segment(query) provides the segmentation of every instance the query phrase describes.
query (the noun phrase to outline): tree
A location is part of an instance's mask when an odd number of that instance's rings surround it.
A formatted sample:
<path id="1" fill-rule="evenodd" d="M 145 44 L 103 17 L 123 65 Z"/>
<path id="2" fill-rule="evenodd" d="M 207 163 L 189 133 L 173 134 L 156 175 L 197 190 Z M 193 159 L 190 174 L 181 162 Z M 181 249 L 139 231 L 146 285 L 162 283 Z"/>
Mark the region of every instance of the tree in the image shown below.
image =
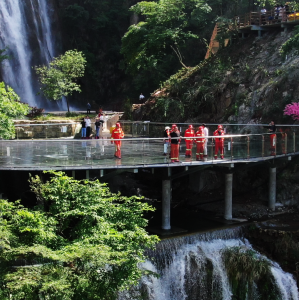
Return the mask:
<path id="1" fill-rule="evenodd" d="M 294 103 L 286 105 L 285 109 L 284 110 L 284 115 L 288 115 L 292 117 L 294 121 L 295 120 L 299 120 L 299 103 L 292 102 Z"/>
<path id="2" fill-rule="evenodd" d="M 29 109 L 28 105 L 20 102 L 20 98 L 14 91 L 10 86 L 5 86 L 4 82 L 0 82 L 0 138 L 5 139 L 10 139 L 15 137 L 15 128 L 13 120 L 15 118 L 24 116 L 28 113 Z"/>
<path id="3" fill-rule="evenodd" d="M 31 178 L 31 189 L 37 195 L 38 204 L 33 210 L 21 206 L 19 202 L 13 203 L 0 199 L 0 209 L 2 217 L 0 221 L 0 299 L 6 300 L 11 299 L 33 300 L 40 299 L 86 300 L 91 299 L 116 299 L 118 291 L 129 287 L 138 283 L 143 271 L 138 268 L 138 264 L 145 259 L 145 250 L 153 247 L 158 240 L 156 236 L 149 236 L 144 229 L 148 222 L 143 218 L 143 214 L 154 209 L 148 205 L 140 202 L 140 198 L 136 197 L 129 198 L 114 194 L 103 184 L 98 181 L 76 180 L 67 176 L 61 172 L 50 171 L 51 179 L 44 183 L 39 177 Z M 27 266 L 23 267 L 22 262 L 26 262 Z"/>
<path id="4" fill-rule="evenodd" d="M 175 54 L 183 67 L 187 68 L 183 61 L 183 58 L 180 49 L 189 39 L 198 38 L 198 35 L 191 31 L 192 26 L 199 27 L 205 24 L 207 15 L 211 10 L 210 6 L 201 0 L 160 0 L 157 2 L 149 2 L 143 1 L 138 3 L 129 10 L 141 16 L 146 19 L 136 25 L 131 25 L 122 40 L 122 47 L 121 52 L 123 53 L 127 69 L 130 73 L 135 73 L 141 69 L 145 70 L 158 67 L 159 63 L 170 50 Z"/>
<path id="5" fill-rule="evenodd" d="M 35 68 L 36 72 L 39 76 L 39 80 L 42 86 L 41 90 L 46 97 L 50 99 L 57 100 L 61 100 L 64 96 L 67 100 L 68 112 L 70 111 L 69 108 L 68 96 L 75 92 L 81 92 L 80 86 L 76 82 L 77 79 L 84 76 L 84 72 L 86 64 L 86 60 L 82 53 L 78 51 L 74 50 L 68 50 L 65 54 L 53 59 L 49 66 L 41 66 Z"/>

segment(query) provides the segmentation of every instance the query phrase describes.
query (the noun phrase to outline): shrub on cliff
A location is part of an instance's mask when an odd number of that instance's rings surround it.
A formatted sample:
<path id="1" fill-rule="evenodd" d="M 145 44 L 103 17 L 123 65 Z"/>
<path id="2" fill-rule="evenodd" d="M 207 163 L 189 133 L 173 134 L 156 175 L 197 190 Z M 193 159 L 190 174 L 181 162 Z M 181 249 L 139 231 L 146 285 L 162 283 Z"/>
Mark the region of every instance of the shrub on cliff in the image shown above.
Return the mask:
<path id="1" fill-rule="evenodd" d="M 0 82 L 0 138 L 5 139 L 10 139 L 15 137 L 15 129 L 13 119 L 20 117 L 24 117 L 28 113 L 29 109 L 28 105 L 20 102 L 20 98 L 14 91 L 11 87 L 5 86 L 4 82 Z"/>
<path id="2" fill-rule="evenodd" d="M 109 189 L 98 181 L 76 180 L 60 172 L 51 171 L 51 179 L 44 184 L 39 177 L 31 178 L 31 189 L 36 194 L 39 205 L 33 209 L 28 209 L 22 206 L 18 202 L 13 203 L 0 199 L 0 299 L 6 300 L 11 299 L 61 299 L 65 300 L 90 299 L 116 299 L 118 291 L 129 287 L 137 283 L 143 272 L 137 265 L 145 259 L 144 249 L 153 247 L 158 240 L 156 236 L 149 236 L 144 229 L 148 222 L 143 217 L 144 212 L 154 210 L 149 206 L 138 201 L 137 197 L 123 197 L 111 193 Z"/>

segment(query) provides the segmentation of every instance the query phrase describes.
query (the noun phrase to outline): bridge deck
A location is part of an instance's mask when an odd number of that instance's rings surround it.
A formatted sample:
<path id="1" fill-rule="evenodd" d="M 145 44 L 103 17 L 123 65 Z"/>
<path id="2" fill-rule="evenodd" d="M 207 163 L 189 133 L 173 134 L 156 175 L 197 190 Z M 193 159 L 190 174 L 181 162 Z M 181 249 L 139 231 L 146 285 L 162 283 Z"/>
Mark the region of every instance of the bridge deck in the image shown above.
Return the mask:
<path id="1" fill-rule="evenodd" d="M 76 170 L 101 169 L 166 167 L 187 166 L 256 162 L 271 159 L 273 159 L 265 144 L 265 155 L 262 157 L 262 147 L 260 142 L 252 143 L 249 148 L 245 140 L 241 140 L 234 142 L 234 151 L 227 141 L 225 145 L 224 159 L 213 159 L 214 150 L 211 141 L 208 145 L 208 157 L 206 161 L 195 161 L 195 147 L 193 147 L 193 153 L 192 158 L 185 158 L 185 144 L 182 142 L 180 149 L 180 163 L 171 163 L 168 157 L 163 156 L 163 144 L 161 140 L 137 140 L 123 141 L 122 152 L 122 159 L 118 159 L 114 158 L 114 147 L 109 140 L 34 140 L 32 141 L 0 141 L 0 170 L 47 170 L 51 169 L 60 170 Z M 289 152 L 283 155 L 281 151 L 277 151 L 277 157 L 299 154 L 299 152 Z"/>

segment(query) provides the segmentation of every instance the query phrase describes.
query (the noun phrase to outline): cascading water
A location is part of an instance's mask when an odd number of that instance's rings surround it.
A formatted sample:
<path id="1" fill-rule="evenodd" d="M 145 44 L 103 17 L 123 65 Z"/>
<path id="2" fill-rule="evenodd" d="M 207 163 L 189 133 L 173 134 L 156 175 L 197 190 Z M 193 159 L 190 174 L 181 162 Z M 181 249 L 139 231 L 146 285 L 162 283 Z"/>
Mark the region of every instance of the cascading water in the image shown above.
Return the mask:
<path id="1" fill-rule="evenodd" d="M 251 290 L 251 297 L 245 293 L 243 298 L 237 295 L 235 295 L 225 265 L 223 254 L 223 250 L 235 247 L 253 250 L 251 245 L 247 240 L 240 237 L 241 229 L 231 230 L 232 229 L 204 234 L 161 241 L 156 250 L 149 253 L 151 260 L 146 261 L 141 268 L 160 274 L 158 278 L 154 276 L 150 275 L 143 278 L 139 288 L 143 295 L 143 299 L 152 300 L 229 300 L 239 299 L 246 300 L 252 299 L 257 300 L 265 300 L 265 293 L 272 294 L 266 299 L 277 300 L 299 300 L 298 288 L 295 281 L 291 274 L 284 272 L 277 263 L 271 262 L 271 272 L 268 279 L 261 282 L 253 282 Z M 130 296 L 121 295 L 119 299 L 130 299 Z M 268 259 L 256 252 L 257 256 L 269 261 Z"/>
<path id="2" fill-rule="evenodd" d="M 3 62 L 1 72 L 4 81 L 16 91 L 21 98 L 21 101 L 27 103 L 32 106 L 36 106 L 46 108 L 58 106 L 47 102 L 41 95 L 37 95 L 39 91 L 39 85 L 34 71 L 31 67 L 39 65 L 48 64 L 51 60 L 57 54 L 55 50 L 55 39 L 52 32 L 53 20 L 55 20 L 54 11 L 50 1 L 44 0 L 0 0 L 0 50 L 8 46 L 8 53 L 11 58 Z"/>

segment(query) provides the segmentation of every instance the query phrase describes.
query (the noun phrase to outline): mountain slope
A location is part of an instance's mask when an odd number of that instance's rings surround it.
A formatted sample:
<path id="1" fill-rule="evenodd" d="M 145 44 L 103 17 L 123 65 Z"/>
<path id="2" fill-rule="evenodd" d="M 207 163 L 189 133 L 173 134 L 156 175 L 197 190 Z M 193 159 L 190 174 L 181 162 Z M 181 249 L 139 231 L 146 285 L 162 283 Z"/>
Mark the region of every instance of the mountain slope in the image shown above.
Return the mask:
<path id="1" fill-rule="evenodd" d="M 163 85 L 162 89 L 154 92 L 144 105 L 134 105 L 133 110 L 133 118 L 153 121 L 182 122 L 189 121 L 250 123 L 248 122 L 268 122 L 271 118 L 278 122 L 290 122 L 292 118 L 283 116 L 283 110 L 286 104 L 297 101 L 299 94 L 298 76 L 299 72 L 298 64 L 299 60 L 298 52 L 294 51 L 284 59 L 280 53 L 280 46 L 291 37 L 293 33 L 283 34 L 279 32 L 267 32 L 260 39 L 254 36 L 238 41 L 232 45 L 219 51 L 216 56 L 210 58 L 194 68 L 183 70 L 173 76 Z"/>

